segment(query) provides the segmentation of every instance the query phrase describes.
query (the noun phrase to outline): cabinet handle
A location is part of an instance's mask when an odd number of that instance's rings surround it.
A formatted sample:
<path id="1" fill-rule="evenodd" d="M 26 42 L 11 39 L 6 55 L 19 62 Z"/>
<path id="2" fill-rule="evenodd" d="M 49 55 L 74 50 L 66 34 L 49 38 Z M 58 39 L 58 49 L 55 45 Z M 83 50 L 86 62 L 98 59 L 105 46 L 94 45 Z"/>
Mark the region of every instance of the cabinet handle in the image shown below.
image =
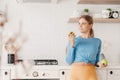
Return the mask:
<path id="1" fill-rule="evenodd" d="M 62 71 L 62 75 L 66 74 L 64 73 L 66 72 Z"/>
<path id="2" fill-rule="evenodd" d="M 6 75 L 9 73 L 5 72 L 5 76 Z"/>
<path id="3" fill-rule="evenodd" d="M 111 76 L 113 73 L 113 71 L 110 71 Z"/>

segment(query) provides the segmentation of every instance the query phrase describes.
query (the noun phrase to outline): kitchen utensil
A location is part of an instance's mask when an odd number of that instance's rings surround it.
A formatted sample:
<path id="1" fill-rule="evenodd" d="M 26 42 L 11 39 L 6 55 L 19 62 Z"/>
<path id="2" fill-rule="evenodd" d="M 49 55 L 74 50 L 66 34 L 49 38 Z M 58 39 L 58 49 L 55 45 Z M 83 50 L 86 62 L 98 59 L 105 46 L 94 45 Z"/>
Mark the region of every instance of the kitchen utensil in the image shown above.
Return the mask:
<path id="1" fill-rule="evenodd" d="M 113 11 L 111 11 L 110 14 L 111 15 L 110 18 L 119 18 L 119 11 L 115 10 Z"/>
<path id="2" fill-rule="evenodd" d="M 110 11 L 108 10 L 102 10 L 102 18 L 108 18 L 112 15 L 110 15 Z"/>

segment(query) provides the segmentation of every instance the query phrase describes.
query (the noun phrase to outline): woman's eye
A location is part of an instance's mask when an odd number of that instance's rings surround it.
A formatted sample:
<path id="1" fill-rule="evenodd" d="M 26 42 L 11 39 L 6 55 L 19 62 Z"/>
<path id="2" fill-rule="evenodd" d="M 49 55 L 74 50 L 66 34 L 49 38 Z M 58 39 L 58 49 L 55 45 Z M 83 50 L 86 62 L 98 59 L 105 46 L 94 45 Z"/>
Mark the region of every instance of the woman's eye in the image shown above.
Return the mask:
<path id="1" fill-rule="evenodd" d="M 82 25 L 85 25 L 87 23 L 82 23 Z"/>
<path id="2" fill-rule="evenodd" d="M 87 23 L 82 23 L 82 25 L 85 25 L 89 23 Z"/>

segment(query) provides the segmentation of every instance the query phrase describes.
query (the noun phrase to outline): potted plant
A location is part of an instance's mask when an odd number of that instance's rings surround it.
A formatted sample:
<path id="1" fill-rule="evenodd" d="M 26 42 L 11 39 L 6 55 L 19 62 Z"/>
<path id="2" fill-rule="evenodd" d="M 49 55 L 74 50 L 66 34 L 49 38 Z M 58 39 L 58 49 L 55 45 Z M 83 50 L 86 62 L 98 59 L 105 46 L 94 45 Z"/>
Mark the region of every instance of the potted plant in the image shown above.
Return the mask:
<path id="1" fill-rule="evenodd" d="M 113 10 L 110 8 L 105 9 L 111 12 Z"/>
<path id="2" fill-rule="evenodd" d="M 112 15 L 112 9 L 110 8 L 105 9 L 109 11 L 109 18 L 113 18 Z"/>
<path id="3" fill-rule="evenodd" d="M 89 9 L 87 8 L 85 8 L 83 12 L 84 15 L 89 15 Z"/>

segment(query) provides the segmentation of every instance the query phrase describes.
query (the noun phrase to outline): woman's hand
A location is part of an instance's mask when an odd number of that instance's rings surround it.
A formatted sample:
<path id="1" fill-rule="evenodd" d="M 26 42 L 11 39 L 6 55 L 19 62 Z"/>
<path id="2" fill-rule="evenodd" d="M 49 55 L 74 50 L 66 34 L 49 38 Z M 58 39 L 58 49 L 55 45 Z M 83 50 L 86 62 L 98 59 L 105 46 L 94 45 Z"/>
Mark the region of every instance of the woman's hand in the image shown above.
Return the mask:
<path id="1" fill-rule="evenodd" d="M 72 47 L 74 47 L 74 40 L 75 36 L 74 32 L 70 32 L 68 35 L 69 40 Z"/>
<path id="2" fill-rule="evenodd" d="M 108 65 L 106 63 L 106 65 L 102 63 L 102 61 L 101 61 L 99 62 L 98 63 L 99 67 L 107 67 Z"/>

